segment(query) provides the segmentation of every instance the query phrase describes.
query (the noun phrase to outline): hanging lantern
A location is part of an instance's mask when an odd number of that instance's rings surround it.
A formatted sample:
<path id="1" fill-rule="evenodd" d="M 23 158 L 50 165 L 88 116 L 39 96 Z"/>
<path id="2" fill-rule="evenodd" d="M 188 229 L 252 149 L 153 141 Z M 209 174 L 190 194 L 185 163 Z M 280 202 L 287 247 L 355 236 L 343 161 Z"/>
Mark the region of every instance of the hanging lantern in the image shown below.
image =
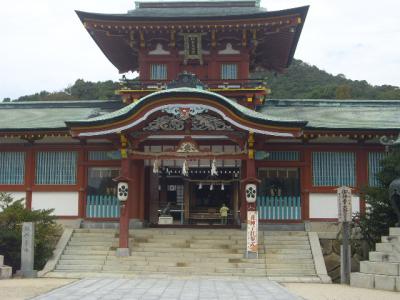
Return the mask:
<path id="1" fill-rule="evenodd" d="M 246 184 L 245 190 L 246 198 L 247 203 L 255 203 L 256 201 L 257 192 L 257 188 L 256 184 L 248 183 L 250 184 Z"/>
<path id="2" fill-rule="evenodd" d="M 221 190 L 225 190 L 224 185 L 224 183 L 222 183 L 221 186 Z"/>
<path id="3" fill-rule="evenodd" d="M 211 184 L 210 187 L 210 191 L 214 190 L 213 189 L 213 184 Z"/>
<path id="4" fill-rule="evenodd" d="M 216 159 L 214 158 L 212 162 L 211 169 L 211 176 L 216 176 L 218 175 L 216 163 Z"/>
<path id="5" fill-rule="evenodd" d="M 189 168 L 187 160 L 185 160 L 182 167 L 182 172 L 181 172 L 183 176 L 188 176 L 189 174 Z"/>
<path id="6" fill-rule="evenodd" d="M 202 183 L 200 181 L 198 188 L 200 191 L 202 188 Z"/>
<path id="7" fill-rule="evenodd" d="M 128 182 L 124 182 L 122 181 L 118 183 L 117 188 L 117 197 L 119 201 L 123 202 L 127 201 L 128 197 Z"/>

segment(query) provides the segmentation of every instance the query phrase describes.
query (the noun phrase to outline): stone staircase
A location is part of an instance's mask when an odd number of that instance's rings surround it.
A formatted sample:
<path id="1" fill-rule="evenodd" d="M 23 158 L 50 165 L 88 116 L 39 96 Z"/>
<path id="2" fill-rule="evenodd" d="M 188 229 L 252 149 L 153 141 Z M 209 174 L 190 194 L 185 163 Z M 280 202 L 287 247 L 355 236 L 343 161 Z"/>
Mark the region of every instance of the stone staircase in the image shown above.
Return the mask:
<path id="1" fill-rule="evenodd" d="M 360 264 L 360 272 L 356 273 L 351 273 L 350 284 L 352 286 L 365 288 L 387 290 L 400 292 L 400 228 L 389 228 L 389 236 L 382 236 L 382 242 L 376 244 L 376 251 L 369 253 L 369 261 L 362 261 Z"/>
<path id="2" fill-rule="evenodd" d="M 180 276 L 245 276 L 268 277 L 280 281 L 296 281 L 321 282 L 316 273 L 307 232 L 275 232 L 271 231 L 259 233 L 260 250 L 258 259 L 250 259 L 244 258 L 244 250 L 246 246 L 246 232 L 241 230 L 227 229 L 140 229 L 130 231 L 131 257 L 115 257 L 115 250 L 118 244 L 117 230 L 112 229 L 75 229 L 54 270 L 45 276 L 50 277 L 74 277 L 97 276 L 133 276 L 139 274 L 173 275 Z"/>
<path id="3" fill-rule="evenodd" d="M 294 279 L 298 277 L 307 278 L 311 281 L 317 276 L 309 240 L 307 232 L 301 231 L 295 231 L 291 232 L 285 231 L 266 231 L 264 234 L 264 243 L 266 251 L 265 255 L 267 275 L 272 278 L 286 277 L 290 277 Z"/>

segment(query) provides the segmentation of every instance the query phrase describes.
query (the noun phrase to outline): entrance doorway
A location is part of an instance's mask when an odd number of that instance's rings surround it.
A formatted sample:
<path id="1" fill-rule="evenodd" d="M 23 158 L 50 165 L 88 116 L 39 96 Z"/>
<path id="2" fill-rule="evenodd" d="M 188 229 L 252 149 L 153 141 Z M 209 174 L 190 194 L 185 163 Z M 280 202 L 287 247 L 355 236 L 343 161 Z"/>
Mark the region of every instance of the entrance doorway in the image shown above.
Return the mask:
<path id="1" fill-rule="evenodd" d="M 227 221 L 228 225 L 234 225 L 238 224 L 239 198 L 239 188 L 240 168 L 234 167 L 218 167 L 218 175 L 210 176 L 210 168 L 191 168 L 187 176 L 182 176 L 180 168 L 171 168 L 162 169 L 158 174 L 150 174 L 149 178 L 150 182 L 149 187 L 153 186 L 153 193 L 149 193 L 151 198 L 150 203 L 149 215 L 150 223 L 159 225 L 158 218 L 164 210 L 168 207 L 168 213 L 173 218 L 172 225 L 221 225 L 221 219 L 219 211 L 224 203 L 229 209 Z"/>

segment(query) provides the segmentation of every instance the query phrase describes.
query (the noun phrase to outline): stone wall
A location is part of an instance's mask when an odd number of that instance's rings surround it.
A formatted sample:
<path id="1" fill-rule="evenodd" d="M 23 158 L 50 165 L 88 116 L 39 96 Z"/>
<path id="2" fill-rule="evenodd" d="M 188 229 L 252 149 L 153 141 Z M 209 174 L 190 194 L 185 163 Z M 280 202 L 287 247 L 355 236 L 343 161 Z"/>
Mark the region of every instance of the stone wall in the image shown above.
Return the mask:
<path id="1" fill-rule="evenodd" d="M 340 254 L 341 236 L 339 223 L 334 222 L 310 222 L 306 224 L 306 230 L 319 233 L 318 234 L 328 274 L 331 278 L 333 282 L 340 282 Z M 353 232 L 351 244 L 352 254 L 352 272 L 358 272 L 359 270 L 360 261 L 363 260 L 368 259 L 368 250 L 365 243 L 361 240 L 357 234 Z"/>

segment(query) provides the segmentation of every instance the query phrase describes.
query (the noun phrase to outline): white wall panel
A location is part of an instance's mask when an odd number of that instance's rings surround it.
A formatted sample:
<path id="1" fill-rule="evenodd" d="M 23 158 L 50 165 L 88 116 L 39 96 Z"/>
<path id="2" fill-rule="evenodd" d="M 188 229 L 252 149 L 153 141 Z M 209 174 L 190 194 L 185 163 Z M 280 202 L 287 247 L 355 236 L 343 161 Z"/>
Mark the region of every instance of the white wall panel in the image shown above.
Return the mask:
<path id="1" fill-rule="evenodd" d="M 61 216 L 78 216 L 78 192 L 32 192 L 32 209 L 47 209 L 54 208 L 54 214 Z"/>
<path id="2" fill-rule="evenodd" d="M 309 214 L 310 218 L 338 218 L 337 193 L 310 193 L 309 198 Z M 360 203 L 359 196 L 353 195 L 352 200 L 352 206 L 353 214 L 360 211 Z"/>

